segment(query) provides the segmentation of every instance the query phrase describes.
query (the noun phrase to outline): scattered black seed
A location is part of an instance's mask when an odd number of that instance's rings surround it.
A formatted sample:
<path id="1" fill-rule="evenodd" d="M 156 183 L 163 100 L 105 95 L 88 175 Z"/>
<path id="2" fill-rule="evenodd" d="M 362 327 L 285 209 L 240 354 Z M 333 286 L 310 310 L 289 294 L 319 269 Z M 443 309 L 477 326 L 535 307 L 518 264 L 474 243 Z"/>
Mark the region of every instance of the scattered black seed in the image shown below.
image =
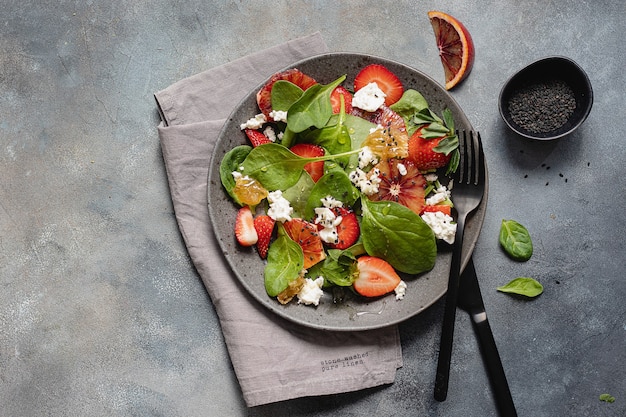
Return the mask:
<path id="1" fill-rule="evenodd" d="M 561 281 L 557 280 L 555 282 L 557 285 L 561 283 L 559 282 Z"/>
<path id="2" fill-rule="evenodd" d="M 590 166 L 590 162 L 587 162 L 587 166 Z"/>
<path id="3" fill-rule="evenodd" d="M 548 186 L 549 184 L 549 182 L 546 182 L 545 186 Z"/>
<path id="4" fill-rule="evenodd" d="M 561 173 L 558 174 L 560 175 L 558 176 L 563 177 L 563 174 Z"/>
<path id="5" fill-rule="evenodd" d="M 526 174 L 525 173 L 524 178 L 528 178 L 528 174 Z"/>
<path id="6" fill-rule="evenodd" d="M 548 166 L 547 165 L 546 170 L 549 170 L 550 168 L 550 166 Z"/>
<path id="7" fill-rule="evenodd" d="M 568 180 L 566 177 L 564 181 L 565 181 L 567 184 Z"/>
<path id="8" fill-rule="evenodd" d="M 543 82 L 530 84 L 524 86 L 518 91 L 512 95 L 508 103 L 508 107 L 512 120 L 523 129 L 533 133 L 547 133 L 558 129 L 566 123 L 576 108 L 576 101 L 574 93 L 571 87 L 561 80 L 551 80 Z"/>
<path id="9" fill-rule="evenodd" d="M 540 167 L 544 167 L 547 165 L 544 163 L 540 165 L 542 166 Z"/>

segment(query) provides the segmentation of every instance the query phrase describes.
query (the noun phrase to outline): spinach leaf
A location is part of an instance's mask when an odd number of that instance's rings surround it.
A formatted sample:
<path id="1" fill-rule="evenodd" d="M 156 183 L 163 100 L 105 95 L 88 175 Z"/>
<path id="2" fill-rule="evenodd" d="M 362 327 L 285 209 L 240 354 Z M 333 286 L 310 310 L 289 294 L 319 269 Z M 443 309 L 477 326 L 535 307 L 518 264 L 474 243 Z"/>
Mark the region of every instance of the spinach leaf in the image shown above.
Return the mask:
<path id="1" fill-rule="evenodd" d="M 340 201 L 346 206 L 352 206 L 358 199 L 360 194 L 350 180 L 347 173 L 340 169 L 332 169 L 322 176 L 312 188 L 308 198 L 304 214 L 306 219 L 313 219 L 315 216 L 315 208 L 322 206 L 321 199 L 326 197 L 331 196 Z"/>
<path id="2" fill-rule="evenodd" d="M 301 247 L 286 234 L 281 223 L 277 239 L 271 244 L 268 253 L 267 264 L 264 271 L 264 283 L 267 294 L 272 297 L 276 296 L 286 289 L 289 283 L 293 280 L 297 278 L 304 265 L 304 256 Z"/>
<path id="3" fill-rule="evenodd" d="M 272 85 L 271 96 L 271 102 L 273 110 L 287 111 L 291 106 L 294 103 L 303 95 L 304 91 L 296 85 L 286 80 L 278 80 Z"/>
<path id="4" fill-rule="evenodd" d="M 235 186 L 235 180 L 231 172 L 237 171 L 240 165 L 248 155 L 252 149 L 252 147 L 245 145 L 240 145 L 235 147 L 225 154 L 221 161 L 219 169 L 221 182 L 226 191 L 237 204 L 243 205 L 232 191 Z"/>
<path id="5" fill-rule="evenodd" d="M 518 277 L 511 281 L 507 284 L 503 286 L 497 287 L 497 291 L 508 293 L 526 296 L 531 298 L 540 295 L 543 291 L 543 286 L 539 282 L 532 278 L 524 277 Z"/>
<path id="6" fill-rule="evenodd" d="M 396 270 L 410 274 L 418 274 L 429 270 L 433 268 L 436 260 L 437 250 L 435 237 L 430 227 L 414 212 L 401 204 L 390 201 L 370 201 L 365 198 L 361 198 L 363 214 L 361 228 L 361 236 L 365 249 L 369 255 L 383 258 L 393 266 Z"/>
<path id="7" fill-rule="evenodd" d="M 293 153 L 288 149 L 280 144 L 269 143 L 253 148 L 250 152 L 242 164 L 243 168 L 242 174 L 247 175 L 257 180 L 268 190 L 286 189 L 297 183 L 303 171 L 303 168 L 306 163 L 310 162 L 310 158 L 303 158 Z"/>
<path id="8" fill-rule="evenodd" d="M 304 142 L 316 144 L 325 148 L 330 154 L 337 154 L 349 151 L 352 149 L 352 142 L 348 129 L 345 124 L 346 114 L 341 112 L 336 119 L 331 119 L 327 125 L 320 129 L 309 131 L 302 135 L 303 140 Z M 343 162 L 344 166 L 347 163 L 348 157 L 345 157 Z"/>
<path id="9" fill-rule="evenodd" d="M 355 279 L 356 257 L 352 255 L 349 250 L 344 251 L 336 249 L 330 249 L 324 261 L 318 263 L 309 269 L 308 274 L 313 280 L 319 276 L 323 276 L 326 284 L 330 284 L 340 286 L 351 286 Z"/>
<path id="10" fill-rule="evenodd" d="M 508 255 L 514 259 L 520 261 L 527 261 L 532 256 L 533 250 L 532 240 L 528 231 L 523 225 L 513 220 L 502 220 L 499 236 L 499 243 Z"/>
<path id="11" fill-rule="evenodd" d="M 289 201 L 291 206 L 293 209 L 292 217 L 297 218 L 295 217 L 305 218 L 305 212 L 309 195 L 315 184 L 311 176 L 304 173 L 302 173 L 297 183 L 283 191 L 282 196 Z"/>
<path id="12" fill-rule="evenodd" d="M 600 394 L 599 399 L 601 401 L 611 403 L 615 402 L 615 397 L 607 393 L 602 393 L 604 394 Z"/>
<path id="13" fill-rule="evenodd" d="M 409 136 L 419 127 L 412 121 L 415 114 L 428 108 L 427 100 L 418 91 L 411 89 L 407 89 L 403 94 L 400 100 L 389 107 L 401 116 L 404 120 L 407 127 L 407 132 Z"/>
<path id="14" fill-rule="evenodd" d="M 330 101 L 330 95 L 335 88 L 345 80 L 346 76 L 344 75 L 328 85 L 316 84 L 308 88 L 298 100 L 292 104 L 288 111 L 288 118 L 287 125 L 289 130 L 296 133 L 301 132 L 311 127 L 321 128 L 325 126 L 333 113 Z"/>

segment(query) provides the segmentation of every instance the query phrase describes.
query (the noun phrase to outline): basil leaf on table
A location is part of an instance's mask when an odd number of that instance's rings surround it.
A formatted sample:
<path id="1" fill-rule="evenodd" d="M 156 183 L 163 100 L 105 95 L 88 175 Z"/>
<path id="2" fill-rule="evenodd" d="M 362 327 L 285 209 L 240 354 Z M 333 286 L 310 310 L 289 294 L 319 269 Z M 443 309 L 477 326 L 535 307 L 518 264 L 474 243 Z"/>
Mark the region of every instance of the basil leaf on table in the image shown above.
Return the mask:
<path id="1" fill-rule="evenodd" d="M 520 261 L 527 261 L 532 256 L 533 250 L 532 240 L 528 231 L 523 225 L 513 220 L 502 220 L 499 237 L 499 243 L 508 255 L 514 259 Z"/>
<path id="2" fill-rule="evenodd" d="M 539 282 L 532 278 L 524 277 L 518 277 L 511 281 L 507 284 L 503 286 L 497 287 L 497 290 L 501 292 L 514 294 L 521 295 L 532 298 L 540 295 L 543 291 L 543 286 Z"/>

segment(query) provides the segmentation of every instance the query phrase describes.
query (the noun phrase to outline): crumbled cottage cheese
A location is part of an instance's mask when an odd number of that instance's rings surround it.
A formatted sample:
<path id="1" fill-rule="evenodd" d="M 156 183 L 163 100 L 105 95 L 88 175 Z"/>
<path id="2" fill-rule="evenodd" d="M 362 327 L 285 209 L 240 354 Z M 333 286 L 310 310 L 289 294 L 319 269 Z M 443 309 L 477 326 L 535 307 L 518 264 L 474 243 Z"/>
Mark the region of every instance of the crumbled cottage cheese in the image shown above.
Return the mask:
<path id="1" fill-rule="evenodd" d="M 263 124 L 267 122 L 267 120 L 264 114 L 260 113 L 255 116 L 239 126 L 241 130 L 247 129 L 251 129 L 256 130 L 261 128 Z"/>
<path id="2" fill-rule="evenodd" d="M 293 213 L 293 209 L 290 205 L 289 201 L 282 196 L 282 191 L 276 190 L 277 191 L 270 192 L 267 197 L 270 204 L 267 213 L 270 217 L 276 221 L 284 222 L 291 220 L 291 214 Z"/>
<path id="3" fill-rule="evenodd" d="M 352 101 L 352 106 L 369 112 L 373 112 L 380 108 L 384 104 L 386 96 L 384 92 L 380 89 L 376 83 L 370 83 L 358 90 L 354 95 Z"/>
<path id="4" fill-rule="evenodd" d="M 397 166 L 398 171 L 402 177 L 403 176 L 406 175 L 408 171 L 405 165 L 401 163 L 398 163 Z"/>
<path id="5" fill-rule="evenodd" d="M 360 150 L 358 157 L 358 164 L 360 169 L 364 168 L 371 164 L 374 165 L 378 163 L 378 157 L 373 153 L 369 147 L 365 146 Z"/>
<path id="6" fill-rule="evenodd" d="M 277 110 L 272 110 L 269 114 L 269 115 L 274 121 L 279 122 L 287 122 L 287 111 Z"/>
<path id="7" fill-rule="evenodd" d="M 315 208 L 316 217 L 313 223 L 323 225 L 323 229 L 319 231 L 319 235 L 322 240 L 327 243 L 338 243 L 338 235 L 337 228 L 342 220 L 342 216 L 337 216 L 332 208 L 344 206 L 341 201 L 337 200 L 330 196 L 321 199 L 323 206 Z"/>
<path id="8" fill-rule="evenodd" d="M 394 290 L 394 291 L 396 295 L 396 300 L 402 300 L 404 297 L 406 293 L 407 284 L 403 281 L 401 280 L 400 282 Z"/>
<path id="9" fill-rule="evenodd" d="M 442 202 L 447 200 L 451 196 L 451 192 L 444 186 L 440 186 L 435 190 L 435 194 L 434 194 L 426 199 L 425 202 L 426 205 L 435 205 Z"/>
<path id="10" fill-rule="evenodd" d="M 364 172 L 362 169 L 358 168 L 354 171 L 350 172 L 349 178 L 354 185 L 359 188 L 362 193 L 369 196 L 374 194 L 378 192 L 378 188 L 381 181 L 379 174 L 380 172 L 377 168 L 373 169 L 368 173 Z"/>
<path id="11" fill-rule="evenodd" d="M 274 129 L 270 126 L 268 126 L 263 130 L 263 134 L 272 142 L 276 142 L 277 138 L 277 136 Z"/>
<path id="12" fill-rule="evenodd" d="M 311 305 L 312 304 L 316 306 L 319 305 L 319 301 L 323 294 L 322 287 L 325 279 L 321 276 L 314 280 L 306 278 L 303 286 L 297 295 L 299 304 Z"/>
<path id="13" fill-rule="evenodd" d="M 421 215 L 421 217 L 430 227 L 433 231 L 437 239 L 441 239 L 450 244 L 454 243 L 456 231 L 456 223 L 454 223 L 452 217 L 439 211 L 435 212 L 426 212 Z"/>

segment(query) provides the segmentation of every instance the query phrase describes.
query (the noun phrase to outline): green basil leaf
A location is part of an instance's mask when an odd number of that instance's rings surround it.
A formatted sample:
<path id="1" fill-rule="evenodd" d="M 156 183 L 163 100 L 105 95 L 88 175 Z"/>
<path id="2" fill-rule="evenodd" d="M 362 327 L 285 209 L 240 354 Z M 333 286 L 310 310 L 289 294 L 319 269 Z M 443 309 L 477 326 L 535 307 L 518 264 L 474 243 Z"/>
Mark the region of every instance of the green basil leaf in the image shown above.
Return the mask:
<path id="1" fill-rule="evenodd" d="M 267 263 L 264 272 L 264 283 L 267 294 L 272 297 L 276 296 L 286 289 L 290 282 L 298 277 L 304 265 L 304 256 L 301 247 L 287 235 L 279 232 L 278 238 L 271 244 L 268 252 Z"/>
<path id="2" fill-rule="evenodd" d="M 511 281 L 507 284 L 503 286 L 497 287 L 497 291 L 508 293 L 526 296 L 527 297 L 535 297 L 539 295 L 543 292 L 543 286 L 539 282 L 532 278 L 524 277 L 518 277 Z"/>
<path id="3" fill-rule="evenodd" d="M 324 127 L 333 113 L 330 101 L 330 95 L 335 88 L 345 80 L 346 76 L 344 75 L 333 82 L 326 85 L 316 84 L 307 89 L 300 98 L 289 108 L 288 112 L 287 125 L 290 130 L 296 133 L 301 132 L 311 127 L 320 128 Z"/>
<path id="4" fill-rule="evenodd" d="M 391 105 L 390 108 L 404 119 L 407 128 L 407 132 L 409 136 L 418 128 L 418 125 L 412 123 L 413 115 L 428 108 L 428 104 L 425 98 L 418 91 L 411 89 L 407 89 L 403 94 L 399 101 Z"/>
<path id="5" fill-rule="evenodd" d="M 322 206 L 321 199 L 330 196 L 342 202 L 346 206 L 351 206 L 356 202 L 359 197 L 359 193 L 350 180 L 348 174 L 344 171 L 340 169 L 332 169 L 320 178 L 311 190 L 309 196 L 304 214 L 306 219 L 313 219 L 315 216 L 315 208 Z"/>
<path id="6" fill-rule="evenodd" d="M 294 103 L 303 95 L 304 91 L 296 85 L 286 80 L 278 80 L 272 85 L 271 96 L 271 102 L 273 110 L 287 111 L 291 106 Z"/>
<path id="7" fill-rule="evenodd" d="M 615 402 L 615 397 L 607 393 L 604 393 L 599 396 L 600 401 L 611 403 Z"/>
<path id="8" fill-rule="evenodd" d="M 390 201 L 370 201 L 365 198 L 361 198 L 363 214 L 361 226 L 361 236 L 365 249 L 369 255 L 379 257 L 390 263 L 396 270 L 410 274 L 417 274 L 433 269 L 436 260 L 437 250 L 435 237 L 430 227 L 414 212 L 401 204 Z"/>
<path id="9" fill-rule="evenodd" d="M 532 241 L 528 230 L 521 224 L 513 220 L 502 220 L 499 237 L 499 243 L 508 255 L 514 259 L 520 261 L 526 261 L 531 258 L 533 251 Z"/>
<path id="10" fill-rule="evenodd" d="M 232 174 L 233 171 L 238 171 L 239 167 L 248 155 L 252 149 L 252 147 L 247 145 L 241 145 L 232 149 L 224 155 L 220 164 L 220 168 L 219 168 L 221 183 L 226 191 L 237 204 L 243 205 L 232 191 L 235 186 L 235 180 Z"/>

